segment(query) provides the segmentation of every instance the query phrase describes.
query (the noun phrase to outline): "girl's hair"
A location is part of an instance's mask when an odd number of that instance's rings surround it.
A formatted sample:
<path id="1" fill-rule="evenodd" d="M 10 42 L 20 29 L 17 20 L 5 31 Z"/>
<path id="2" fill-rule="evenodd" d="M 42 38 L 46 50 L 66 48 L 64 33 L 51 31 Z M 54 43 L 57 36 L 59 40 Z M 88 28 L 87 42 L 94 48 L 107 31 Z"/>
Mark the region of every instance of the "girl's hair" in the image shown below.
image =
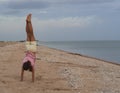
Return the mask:
<path id="1" fill-rule="evenodd" d="M 32 71 L 32 66 L 30 61 L 28 61 L 23 64 L 23 69 L 26 70 Z"/>

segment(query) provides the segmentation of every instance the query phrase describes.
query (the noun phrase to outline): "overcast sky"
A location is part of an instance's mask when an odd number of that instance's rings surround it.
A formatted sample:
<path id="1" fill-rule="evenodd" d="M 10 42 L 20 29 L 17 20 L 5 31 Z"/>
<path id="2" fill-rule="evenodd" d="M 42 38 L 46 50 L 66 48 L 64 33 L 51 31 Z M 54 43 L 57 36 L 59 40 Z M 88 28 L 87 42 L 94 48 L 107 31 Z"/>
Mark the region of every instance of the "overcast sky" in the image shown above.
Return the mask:
<path id="1" fill-rule="evenodd" d="M 76 41 L 83 40 L 120 40 L 120 12 L 120 0 L 0 0 L 0 41 L 5 40 L 15 40 L 13 41 L 20 40 L 24 40 L 26 39 L 25 26 L 25 22 L 26 16 L 28 13 L 32 13 L 32 18 L 33 26 L 35 34 L 37 40 L 44 41 L 69 41 L 73 41 L 78 40 Z"/>

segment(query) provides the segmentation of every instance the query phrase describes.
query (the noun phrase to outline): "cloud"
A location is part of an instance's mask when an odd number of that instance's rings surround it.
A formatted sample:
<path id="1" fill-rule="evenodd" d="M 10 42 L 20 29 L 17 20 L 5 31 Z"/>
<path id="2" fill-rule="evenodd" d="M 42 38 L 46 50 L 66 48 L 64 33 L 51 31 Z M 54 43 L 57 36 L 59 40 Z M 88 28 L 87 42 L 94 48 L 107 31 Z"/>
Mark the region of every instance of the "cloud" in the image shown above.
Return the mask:
<path id="1" fill-rule="evenodd" d="M 21 17 L 20 19 L 20 17 L 16 17 L 4 16 L 0 16 L 0 32 L 5 33 L 10 33 L 11 30 L 13 32 L 11 33 L 18 31 L 18 30 L 22 30 L 23 27 L 24 29 L 25 23 L 24 25 L 25 21 L 24 23 L 25 18 Z"/>
<path id="2" fill-rule="evenodd" d="M 25 0 L 27 1 L 23 0 L 25 1 L 20 0 L 22 1 L 9 1 L 8 4 L 8 8 L 15 9 L 41 9 L 46 8 L 50 5 L 49 4 L 48 2 L 40 1 L 31 1 Z"/>
<path id="3" fill-rule="evenodd" d="M 58 11 L 66 11 L 68 14 L 69 9 L 72 9 L 70 13 L 69 11 L 70 14 L 74 13 L 74 10 L 78 12 L 80 11 L 78 10 L 83 11 L 89 10 L 88 11 L 88 12 L 93 10 L 98 11 L 103 11 L 103 9 L 107 7 L 106 12 L 109 8 L 109 10 L 109 11 L 113 11 L 111 10 L 110 9 L 114 9 L 112 8 L 117 6 L 114 5 L 118 4 L 114 2 L 117 0 L 3 0 L 1 1 L 0 2 L 0 12 L 1 10 L 0 14 L 3 15 L 13 15 L 17 16 L 26 14 L 27 13 L 31 12 L 35 14 L 39 14 L 37 12 L 45 14 L 49 12 L 50 13 L 54 14 L 55 13 L 59 14 L 61 16 Z M 116 8 L 119 9 L 119 6 Z M 47 15 L 50 16 L 51 16 L 51 14 Z M 78 14 L 77 16 L 79 16 Z M 119 1 L 118 2 L 119 4 Z M 63 9 L 65 10 L 62 10 Z"/>
<path id="4" fill-rule="evenodd" d="M 24 17 L 20 17 L 6 16 L 0 16 L 0 40 L 23 40 L 25 37 L 25 18 Z"/>
<path id="5" fill-rule="evenodd" d="M 45 0 L 43 1 L 48 2 L 54 4 L 70 4 L 74 5 L 75 4 L 94 4 L 107 3 L 115 1 L 116 0 Z"/>
<path id="6" fill-rule="evenodd" d="M 34 23 L 32 24 L 37 27 L 35 28 L 40 28 L 38 27 L 42 28 L 46 29 L 46 28 L 50 29 L 48 28 L 59 28 L 57 29 L 62 28 L 77 28 L 75 27 L 81 28 L 85 28 L 94 24 L 101 24 L 102 22 L 103 21 L 96 16 L 80 16 L 76 17 L 66 17 L 62 18 L 50 19 L 52 18 L 48 19 L 44 19 L 42 20 L 35 17 L 33 18 L 32 19 Z M 7 28 L 19 28 L 24 26 L 25 24 L 25 18 L 27 17 L 22 17 L 6 16 L 0 16 L 0 28 L 8 29 L 5 31 L 10 30 Z"/>
<path id="7" fill-rule="evenodd" d="M 85 17 L 70 17 L 55 19 L 41 20 L 39 20 L 35 18 L 34 19 L 33 21 L 35 22 L 35 28 L 39 28 L 39 27 L 44 30 L 53 30 L 58 29 L 56 30 L 65 29 L 69 29 L 73 28 L 71 29 L 76 28 L 87 28 L 96 24 L 101 24 L 102 22 L 103 21 L 95 16 L 87 16 Z"/>
<path id="8" fill-rule="evenodd" d="M 84 17 L 68 17 L 56 19 L 40 20 L 36 18 L 32 18 L 33 22 L 34 30 L 35 28 L 38 32 L 39 31 L 39 27 L 42 31 L 58 30 L 63 29 L 69 29 L 73 28 L 71 29 L 78 28 L 87 28 L 96 24 L 101 24 L 102 20 L 95 16 L 88 16 Z M 9 32 L 10 29 L 11 31 L 16 33 L 16 31 L 20 30 L 24 30 L 25 26 L 25 17 L 11 17 L 13 16 L 6 17 L 0 16 L 0 30 L 4 32 L 1 33 Z"/>
<path id="9" fill-rule="evenodd" d="M 11 9 L 41 9 L 48 8 L 52 6 L 63 5 L 67 5 L 65 4 L 69 5 L 84 4 L 95 4 L 104 3 L 108 3 L 116 0 L 18 0 L 20 1 L 12 0 L 6 0 L 4 1 L 0 1 L 2 3 L 0 5 L 4 5 Z"/>
<path id="10" fill-rule="evenodd" d="M 38 14 L 38 11 L 40 14 L 44 14 L 48 12 L 45 10 L 44 9 L 48 8 L 50 6 L 49 2 L 40 1 L 34 0 L 16 0 L 18 1 L 14 0 L 3 0 L 1 1 L 0 2 L 0 12 L 1 10 L 0 15 L 8 15 L 19 16 L 23 15 L 22 16 L 30 12 L 35 13 L 33 14 Z"/>

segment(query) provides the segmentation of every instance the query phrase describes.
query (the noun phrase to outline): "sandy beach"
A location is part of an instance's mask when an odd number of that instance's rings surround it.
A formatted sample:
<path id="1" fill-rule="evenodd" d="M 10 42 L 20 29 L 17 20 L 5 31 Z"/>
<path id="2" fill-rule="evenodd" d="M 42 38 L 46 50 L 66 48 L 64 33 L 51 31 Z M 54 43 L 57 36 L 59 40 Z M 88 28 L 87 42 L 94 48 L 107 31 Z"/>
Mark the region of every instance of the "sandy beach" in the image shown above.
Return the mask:
<path id="1" fill-rule="evenodd" d="M 22 63 L 21 62 L 25 55 L 25 49 L 24 42 L 0 42 L 0 89 L 0 93 L 120 93 L 120 65 L 110 63 L 100 60 L 88 57 L 78 55 L 71 53 L 50 48 L 43 46 L 38 46 L 37 58 L 35 68 L 35 83 L 31 82 L 31 72 L 25 72 L 24 80 L 22 83 L 20 80 L 21 67 Z"/>

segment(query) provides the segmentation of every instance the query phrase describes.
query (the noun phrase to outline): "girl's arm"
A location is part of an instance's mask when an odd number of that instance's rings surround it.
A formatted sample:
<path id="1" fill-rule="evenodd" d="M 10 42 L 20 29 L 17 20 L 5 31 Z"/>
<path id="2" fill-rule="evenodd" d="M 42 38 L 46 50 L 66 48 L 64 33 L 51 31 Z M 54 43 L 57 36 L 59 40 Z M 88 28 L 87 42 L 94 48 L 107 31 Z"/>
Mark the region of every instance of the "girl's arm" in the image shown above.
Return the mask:
<path id="1" fill-rule="evenodd" d="M 34 77 L 35 73 L 34 67 L 32 67 L 32 82 L 34 82 L 34 79 L 35 75 Z"/>
<path id="2" fill-rule="evenodd" d="M 23 81 L 24 69 L 22 67 L 21 76 L 21 81 Z"/>

